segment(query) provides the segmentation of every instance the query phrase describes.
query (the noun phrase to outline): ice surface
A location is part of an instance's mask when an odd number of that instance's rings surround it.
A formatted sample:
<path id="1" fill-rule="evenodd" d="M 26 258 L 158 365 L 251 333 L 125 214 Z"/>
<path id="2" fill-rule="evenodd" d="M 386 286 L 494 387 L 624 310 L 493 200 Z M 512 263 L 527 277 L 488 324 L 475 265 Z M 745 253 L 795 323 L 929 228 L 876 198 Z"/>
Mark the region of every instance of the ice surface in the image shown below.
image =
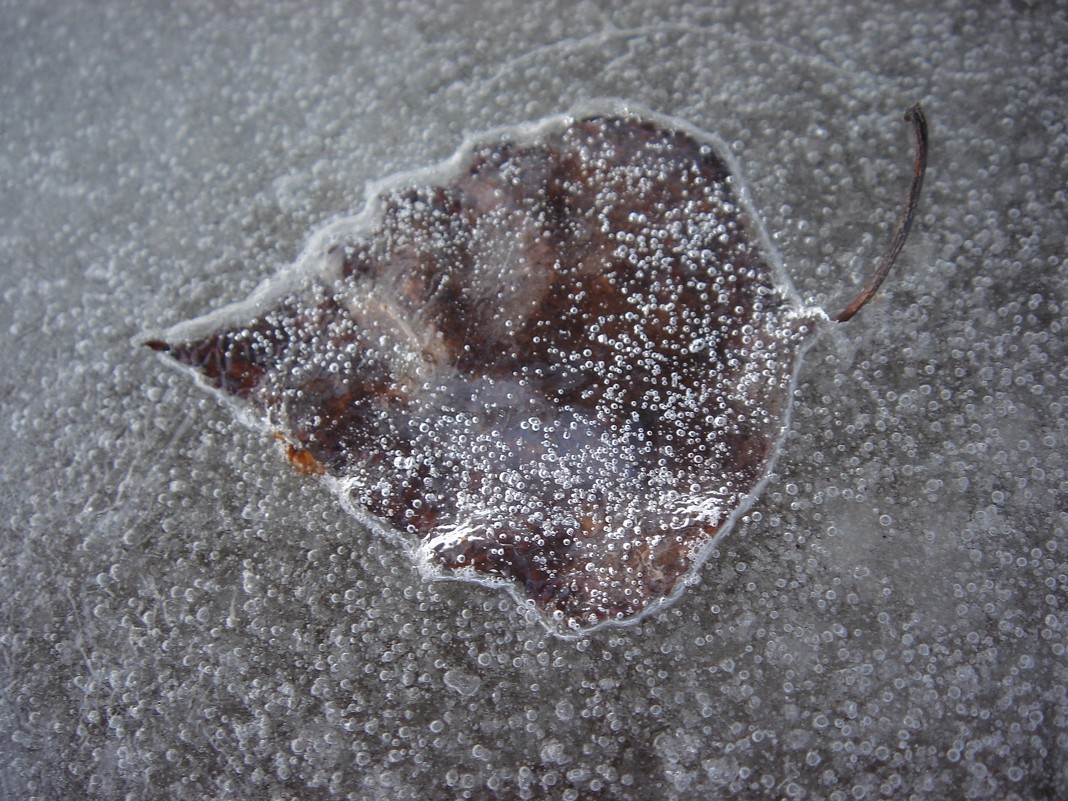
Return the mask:
<path id="1" fill-rule="evenodd" d="M 1050 4 L 1011 2 L 983 9 L 926 3 L 784 6 L 755 3 L 717 10 L 635 2 L 608 13 L 592 5 L 343 4 L 300 11 L 275 3 L 142 9 L 122 2 L 77 8 L 9 3 L 0 12 L 0 138 L 4 441 L 0 554 L 0 798 L 99 798 L 1059 798 L 1068 794 L 1065 411 L 1064 274 L 1068 24 Z M 894 223 L 910 153 L 896 114 L 918 99 L 926 106 L 935 143 L 921 216 L 891 283 L 854 323 L 813 346 L 799 377 L 792 428 L 769 486 L 677 604 L 639 623 L 564 642 L 514 615 L 514 602 L 489 588 L 425 583 L 401 552 L 353 523 L 325 490 L 269 455 L 270 442 L 136 345 L 139 336 L 240 298 L 298 256 L 302 237 L 339 211 L 359 209 L 364 181 L 443 159 L 467 133 L 554 114 L 601 96 L 617 96 L 718 131 L 742 160 L 756 202 L 805 301 L 837 310 L 868 274 Z"/>

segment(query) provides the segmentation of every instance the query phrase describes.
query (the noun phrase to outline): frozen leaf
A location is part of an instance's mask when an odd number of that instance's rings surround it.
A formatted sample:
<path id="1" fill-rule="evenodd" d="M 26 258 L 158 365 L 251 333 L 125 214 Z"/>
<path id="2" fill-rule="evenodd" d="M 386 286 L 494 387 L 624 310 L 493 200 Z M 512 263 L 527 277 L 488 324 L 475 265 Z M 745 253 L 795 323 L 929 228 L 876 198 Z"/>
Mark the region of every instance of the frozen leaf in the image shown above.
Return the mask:
<path id="1" fill-rule="evenodd" d="M 330 225 L 309 248 L 298 269 L 242 304 L 183 325 L 148 344 L 191 368 L 211 387 L 253 408 L 284 443 L 293 465 L 329 480 L 349 509 L 380 531 L 400 535 L 430 574 L 503 583 L 534 604 L 557 632 L 633 618 L 669 598 L 756 494 L 786 426 L 792 378 L 808 335 L 829 319 L 821 310 L 801 307 L 782 273 L 721 142 L 676 120 L 615 109 L 493 132 L 470 143 L 444 165 L 379 184 L 362 216 Z"/>

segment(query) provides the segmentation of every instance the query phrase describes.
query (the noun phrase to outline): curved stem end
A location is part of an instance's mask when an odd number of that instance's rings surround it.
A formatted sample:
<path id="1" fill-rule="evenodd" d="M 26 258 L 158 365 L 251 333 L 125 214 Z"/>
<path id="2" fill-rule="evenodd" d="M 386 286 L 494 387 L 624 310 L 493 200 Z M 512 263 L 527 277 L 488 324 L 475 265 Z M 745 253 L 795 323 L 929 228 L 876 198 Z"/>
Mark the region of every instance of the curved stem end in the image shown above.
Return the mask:
<path id="1" fill-rule="evenodd" d="M 904 119 L 912 124 L 916 142 L 912 179 L 902 215 L 898 222 L 889 247 L 872 277 L 857 296 L 846 308 L 833 318 L 837 322 L 845 322 L 852 318 L 874 295 L 892 268 L 906 241 L 916 210 L 921 192 L 927 164 L 928 140 L 928 132 L 926 119 L 920 104 L 915 104 L 905 113 Z"/>

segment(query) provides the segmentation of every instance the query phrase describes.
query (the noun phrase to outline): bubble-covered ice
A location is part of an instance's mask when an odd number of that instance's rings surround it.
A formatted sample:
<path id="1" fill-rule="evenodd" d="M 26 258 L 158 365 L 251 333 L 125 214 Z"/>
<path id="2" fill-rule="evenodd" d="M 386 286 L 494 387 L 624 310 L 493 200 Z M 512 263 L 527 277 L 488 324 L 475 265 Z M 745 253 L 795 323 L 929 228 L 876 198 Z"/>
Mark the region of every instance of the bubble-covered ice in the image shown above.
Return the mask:
<path id="1" fill-rule="evenodd" d="M 257 291 L 251 301 L 178 327 L 150 345 L 196 370 L 206 384 L 250 406 L 285 444 L 292 462 L 306 472 L 327 475 L 348 507 L 380 529 L 402 534 L 429 573 L 505 583 L 563 631 L 632 618 L 670 597 L 757 489 L 783 431 L 799 347 L 825 314 L 799 306 L 780 271 L 720 141 L 679 122 L 619 107 L 560 117 L 477 137 L 445 164 L 377 185 L 363 215 L 328 225 L 294 269 Z"/>
<path id="2" fill-rule="evenodd" d="M 682 3 L 658 0 L 604 3 L 338 0 L 327 4 L 0 1 L 0 365 L 0 799 L 256 801 L 513 801 L 796 801 L 1039 801 L 1068 798 L 1068 342 L 1068 191 L 1068 8 L 1039 2 Z M 464 581 L 426 581 L 402 548 L 353 520 L 324 482 L 294 472 L 266 435 L 140 344 L 143 336 L 242 298 L 298 259 L 305 237 L 334 215 L 359 210 L 366 181 L 443 160 L 470 134 L 579 108 L 592 97 L 623 97 L 718 133 L 741 164 L 751 195 L 804 303 L 838 312 L 869 272 L 891 235 L 912 146 L 896 112 L 919 100 L 930 115 L 934 146 L 919 217 L 893 277 L 856 320 L 815 337 L 798 372 L 786 440 L 760 494 L 675 600 L 637 622 L 562 639 L 518 614 L 510 593 Z"/>

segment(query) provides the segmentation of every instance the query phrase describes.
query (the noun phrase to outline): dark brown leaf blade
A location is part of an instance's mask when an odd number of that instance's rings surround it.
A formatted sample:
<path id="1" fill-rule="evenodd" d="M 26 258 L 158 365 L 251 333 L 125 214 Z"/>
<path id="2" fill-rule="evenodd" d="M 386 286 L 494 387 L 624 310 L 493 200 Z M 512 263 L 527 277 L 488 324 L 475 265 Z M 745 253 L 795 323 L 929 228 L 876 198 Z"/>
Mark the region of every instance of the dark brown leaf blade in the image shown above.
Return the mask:
<path id="1" fill-rule="evenodd" d="M 806 334 L 827 316 L 797 305 L 781 273 L 769 265 L 766 239 L 746 207 L 717 140 L 670 121 L 622 112 L 550 120 L 535 128 L 508 130 L 466 148 L 447 165 L 384 186 L 366 214 L 321 254 L 322 268 L 310 285 L 228 315 L 227 322 L 182 328 L 149 344 L 197 371 L 208 385 L 253 406 L 286 443 L 295 466 L 330 478 L 348 507 L 383 530 L 401 534 L 434 576 L 457 576 L 503 583 L 534 604 L 553 629 L 566 632 L 636 616 L 678 593 L 682 580 L 752 497 L 769 466 L 786 423 L 791 381 Z"/>

